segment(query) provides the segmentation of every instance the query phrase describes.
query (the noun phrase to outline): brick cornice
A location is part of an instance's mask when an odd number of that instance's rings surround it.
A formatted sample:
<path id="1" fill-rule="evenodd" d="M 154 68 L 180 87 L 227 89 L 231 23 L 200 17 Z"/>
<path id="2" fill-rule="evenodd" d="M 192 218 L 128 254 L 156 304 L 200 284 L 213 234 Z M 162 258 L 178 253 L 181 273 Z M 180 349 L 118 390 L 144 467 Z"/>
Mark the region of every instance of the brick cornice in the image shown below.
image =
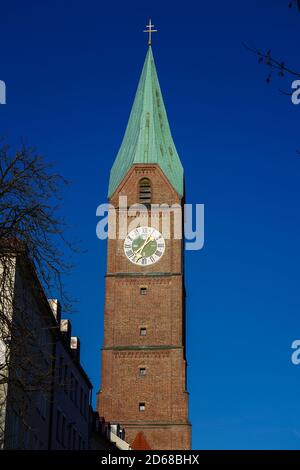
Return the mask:
<path id="1" fill-rule="evenodd" d="M 126 273 L 118 272 L 116 273 L 108 273 L 104 276 L 107 277 L 135 277 L 133 278 L 140 277 L 144 277 L 142 278 L 149 277 L 149 278 L 154 277 L 181 276 L 184 274 L 181 272 L 173 272 L 175 273 L 169 272 L 156 272 L 148 273 L 150 272 L 145 273 L 141 272 L 130 272 Z"/>
<path id="2" fill-rule="evenodd" d="M 145 427 L 143 426 L 151 427 L 156 426 L 163 427 L 182 426 L 191 426 L 191 422 L 190 421 L 184 422 L 165 422 L 153 421 L 145 422 L 146 421 L 140 422 L 133 422 L 129 421 L 123 422 L 122 420 L 122 425 L 126 427 Z"/>
<path id="3" fill-rule="evenodd" d="M 152 345 L 154 346 L 149 345 L 145 346 L 108 346 L 102 347 L 102 350 L 106 350 L 125 351 L 147 351 L 147 350 L 152 351 L 159 350 L 157 351 L 166 350 L 170 350 L 174 349 L 177 350 L 184 349 L 184 347 L 183 346 L 169 345 L 160 346 Z"/>

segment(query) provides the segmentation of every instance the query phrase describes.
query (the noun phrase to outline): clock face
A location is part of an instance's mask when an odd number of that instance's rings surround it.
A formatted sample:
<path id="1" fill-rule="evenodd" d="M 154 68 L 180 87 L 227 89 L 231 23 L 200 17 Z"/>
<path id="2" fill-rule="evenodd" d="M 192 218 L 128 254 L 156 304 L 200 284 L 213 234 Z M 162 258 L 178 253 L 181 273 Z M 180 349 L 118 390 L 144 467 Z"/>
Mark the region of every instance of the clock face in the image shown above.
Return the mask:
<path id="1" fill-rule="evenodd" d="M 124 242 L 124 251 L 126 256 L 133 264 L 145 267 L 153 264 L 160 260 L 164 253 L 165 249 L 165 242 L 163 237 L 159 231 L 151 227 L 145 226 L 143 227 L 138 227 L 130 232 L 127 236 Z"/>

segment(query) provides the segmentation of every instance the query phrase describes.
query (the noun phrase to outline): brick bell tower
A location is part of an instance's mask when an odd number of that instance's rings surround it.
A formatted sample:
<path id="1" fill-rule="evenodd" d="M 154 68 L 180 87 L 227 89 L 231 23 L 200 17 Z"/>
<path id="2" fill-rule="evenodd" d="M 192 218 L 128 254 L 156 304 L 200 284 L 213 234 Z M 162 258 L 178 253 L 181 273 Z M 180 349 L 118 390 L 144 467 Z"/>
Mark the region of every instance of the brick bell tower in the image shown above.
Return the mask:
<path id="1" fill-rule="evenodd" d="M 111 170 L 108 195 L 109 201 L 116 209 L 117 238 L 108 240 L 105 311 L 104 316 L 104 343 L 102 349 L 102 383 L 97 405 L 99 413 L 109 422 L 123 424 L 126 434 L 125 440 L 137 449 L 191 449 L 191 426 L 188 419 L 188 394 L 186 385 L 185 330 L 185 307 L 183 245 L 182 240 L 174 238 L 174 231 L 171 225 L 171 237 L 164 237 L 161 232 L 162 213 L 149 217 L 151 204 L 183 205 L 184 195 L 183 169 L 172 138 L 157 75 L 150 43 L 123 141 Z M 140 223 L 136 229 L 129 229 L 134 217 L 119 205 L 120 196 L 127 196 L 127 206 L 138 203 L 144 204 L 148 209 L 140 214 Z M 129 228 L 122 240 L 118 236 L 119 218 L 125 218 Z"/>

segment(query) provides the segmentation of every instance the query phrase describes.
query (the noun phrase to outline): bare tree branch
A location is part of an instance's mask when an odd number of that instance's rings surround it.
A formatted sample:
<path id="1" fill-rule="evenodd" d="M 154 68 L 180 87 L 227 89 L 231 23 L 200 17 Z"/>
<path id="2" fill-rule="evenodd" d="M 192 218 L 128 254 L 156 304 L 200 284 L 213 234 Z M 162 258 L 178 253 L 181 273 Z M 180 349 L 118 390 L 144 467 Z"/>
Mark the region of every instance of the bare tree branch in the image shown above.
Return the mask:
<path id="1" fill-rule="evenodd" d="M 273 71 L 276 71 L 279 77 L 283 77 L 287 74 L 292 76 L 296 78 L 300 78 L 300 73 L 286 66 L 285 62 L 274 58 L 272 54 L 270 49 L 266 52 L 262 52 L 260 49 L 253 47 L 248 46 L 246 43 L 242 42 L 242 43 L 246 50 L 247 50 L 254 54 L 258 57 L 258 62 L 267 66 Z M 270 72 L 267 79 L 267 83 L 271 81 L 271 72 Z"/>
<path id="2" fill-rule="evenodd" d="M 52 298 L 53 291 L 59 291 L 65 312 L 70 306 L 70 300 L 63 287 L 62 276 L 70 271 L 71 266 L 62 252 L 67 248 L 73 250 L 73 245 L 64 238 L 66 222 L 58 216 L 59 204 L 62 199 L 62 189 L 67 184 L 66 180 L 52 169 L 34 149 L 23 146 L 17 152 L 11 152 L 9 146 L 2 144 L 0 148 L 0 449 L 3 444 L 5 407 L 10 406 L 22 420 L 25 438 L 30 425 L 28 420 L 29 404 L 35 396 L 50 399 L 53 382 L 53 345 L 55 341 L 55 328 L 49 315 L 49 308 L 47 297 Z M 43 342 L 47 336 L 47 344 Z"/>

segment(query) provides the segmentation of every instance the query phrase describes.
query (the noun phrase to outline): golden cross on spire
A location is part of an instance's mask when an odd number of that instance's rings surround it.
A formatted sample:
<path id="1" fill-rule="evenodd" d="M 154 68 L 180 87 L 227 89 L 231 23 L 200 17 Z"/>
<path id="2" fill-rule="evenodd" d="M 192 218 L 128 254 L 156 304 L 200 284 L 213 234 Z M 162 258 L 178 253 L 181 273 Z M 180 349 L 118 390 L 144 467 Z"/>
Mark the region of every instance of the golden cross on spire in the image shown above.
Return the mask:
<path id="1" fill-rule="evenodd" d="M 158 32 L 157 31 L 156 29 L 152 29 L 154 28 L 154 24 L 152 24 L 151 19 L 150 17 L 149 22 L 149 24 L 145 26 L 147 29 L 143 31 L 147 33 L 148 33 L 148 45 L 150 46 L 152 43 L 152 33 Z"/>

